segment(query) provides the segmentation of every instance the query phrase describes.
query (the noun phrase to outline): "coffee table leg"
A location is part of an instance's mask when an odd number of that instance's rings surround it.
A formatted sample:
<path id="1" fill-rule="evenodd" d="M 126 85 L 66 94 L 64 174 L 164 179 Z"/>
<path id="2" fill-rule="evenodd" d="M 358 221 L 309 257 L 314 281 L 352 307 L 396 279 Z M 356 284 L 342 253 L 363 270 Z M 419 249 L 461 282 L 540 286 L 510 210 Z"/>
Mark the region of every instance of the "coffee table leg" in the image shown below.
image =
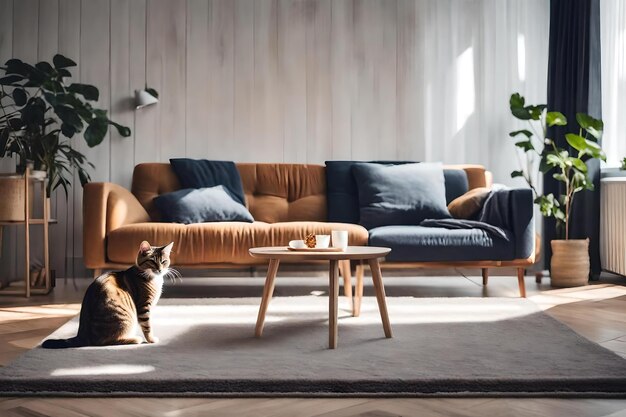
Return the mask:
<path id="1" fill-rule="evenodd" d="M 337 327 L 338 311 L 339 280 L 338 265 L 338 261 L 334 260 L 330 260 L 329 271 L 329 348 L 334 350 L 337 346 L 337 341 L 338 331 Z"/>
<path id="2" fill-rule="evenodd" d="M 356 317 L 360 316 L 361 305 L 363 294 L 363 286 L 364 268 L 363 261 L 358 261 L 356 268 L 356 274 L 355 294 L 353 306 L 353 316 Z"/>
<path id="3" fill-rule="evenodd" d="M 279 265 L 279 260 L 275 259 L 270 259 L 260 307 L 259 309 L 255 331 L 255 337 L 261 337 L 263 330 L 266 312 L 274 291 L 275 279 Z"/>
<path id="4" fill-rule="evenodd" d="M 339 262 L 340 275 L 343 277 L 343 282 L 344 296 L 348 298 L 353 311 L 354 311 L 353 295 L 352 286 L 352 281 L 350 260 L 343 260 Z"/>
<path id="5" fill-rule="evenodd" d="M 378 259 L 370 259 L 368 261 L 372 274 L 373 283 L 375 288 L 376 296 L 383 325 L 385 335 L 388 339 L 392 337 L 392 332 L 387 310 L 384 286 L 382 280 L 382 275 Z"/>

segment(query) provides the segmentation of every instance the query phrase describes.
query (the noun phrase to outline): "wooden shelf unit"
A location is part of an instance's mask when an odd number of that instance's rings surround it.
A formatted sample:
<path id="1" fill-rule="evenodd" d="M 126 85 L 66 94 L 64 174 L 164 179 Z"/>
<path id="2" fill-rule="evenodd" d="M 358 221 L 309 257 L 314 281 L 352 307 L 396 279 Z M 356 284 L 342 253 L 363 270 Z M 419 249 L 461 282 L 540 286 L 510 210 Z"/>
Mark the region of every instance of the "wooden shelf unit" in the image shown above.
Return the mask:
<path id="1" fill-rule="evenodd" d="M 49 223 L 56 223 L 56 220 L 50 220 L 50 213 L 49 200 L 46 196 L 46 190 L 47 180 L 29 176 L 29 169 L 26 169 L 22 177 L 24 182 L 24 221 L 0 221 L 0 226 L 11 226 L 24 225 L 24 240 L 25 250 L 23 288 L 19 285 L 12 283 L 0 290 L 0 295 L 23 295 L 28 298 L 33 294 L 48 294 L 52 288 L 52 281 L 50 273 L 49 246 Z M 45 282 L 43 287 L 31 287 L 30 264 L 30 225 L 42 225 L 43 233 L 44 259 Z M 31 182 L 39 184 L 42 204 L 43 218 L 31 218 L 29 188 Z"/>

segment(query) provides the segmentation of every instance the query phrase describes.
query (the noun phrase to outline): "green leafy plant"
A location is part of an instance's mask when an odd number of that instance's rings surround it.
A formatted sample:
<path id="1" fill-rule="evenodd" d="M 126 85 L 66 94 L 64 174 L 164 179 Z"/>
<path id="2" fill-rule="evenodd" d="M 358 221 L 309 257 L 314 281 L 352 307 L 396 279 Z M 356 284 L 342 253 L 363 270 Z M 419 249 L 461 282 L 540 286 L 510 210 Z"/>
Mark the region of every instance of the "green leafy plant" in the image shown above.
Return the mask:
<path id="1" fill-rule="evenodd" d="M 525 165 L 522 160 L 521 169 L 512 172 L 511 177 L 523 177 L 535 194 L 535 202 L 539 207 L 543 216 L 556 218 L 558 230 L 564 230 L 564 238 L 569 239 L 569 222 L 574 198 L 577 193 L 584 190 L 593 190 L 594 186 L 588 175 L 588 169 L 585 161 L 590 158 L 607 159 L 598 142 L 603 132 L 603 122 L 586 114 L 578 113 L 576 119 L 578 126 L 578 133 L 566 133 L 565 138 L 570 147 L 576 151 L 573 155 L 566 149 L 558 147 L 555 141 L 547 136 L 548 128 L 555 126 L 566 126 L 569 120 L 559 111 L 547 111 L 547 105 L 527 105 L 524 98 L 516 92 L 510 99 L 510 109 L 514 117 L 527 123 L 530 128 L 512 131 L 509 136 L 517 140 L 515 146 L 526 156 Z M 538 191 L 535 166 L 538 160 L 538 171 L 542 173 L 553 171 L 553 177 L 564 185 L 564 192 L 558 197 L 551 193 L 544 195 Z"/>
<path id="2" fill-rule="evenodd" d="M 620 171 L 621 170 L 626 170 L 626 158 L 623 158 L 621 161 Z"/>
<path id="3" fill-rule="evenodd" d="M 94 147 L 101 143 L 106 135 L 110 124 L 124 137 L 130 136 L 130 129 L 114 122 L 107 117 L 107 111 L 93 107 L 90 103 L 99 100 L 99 90 L 93 85 L 76 83 L 66 84 L 64 79 L 72 76 L 68 68 L 76 66 L 75 62 L 57 53 L 52 63 L 42 62 L 32 65 L 17 59 L 10 59 L 0 70 L 4 71 L 4 76 L 0 80 L 0 157 L 17 155 L 21 165 L 25 165 L 26 161 L 33 161 L 35 169 L 46 170 L 48 175 L 47 196 L 61 186 L 67 195 L 75 167 L 82 185 L 91 180 L 88 169 L 94 167 L 83 154 L 74 149 L 71 140 L 80 133 L 89 147 Z"/>

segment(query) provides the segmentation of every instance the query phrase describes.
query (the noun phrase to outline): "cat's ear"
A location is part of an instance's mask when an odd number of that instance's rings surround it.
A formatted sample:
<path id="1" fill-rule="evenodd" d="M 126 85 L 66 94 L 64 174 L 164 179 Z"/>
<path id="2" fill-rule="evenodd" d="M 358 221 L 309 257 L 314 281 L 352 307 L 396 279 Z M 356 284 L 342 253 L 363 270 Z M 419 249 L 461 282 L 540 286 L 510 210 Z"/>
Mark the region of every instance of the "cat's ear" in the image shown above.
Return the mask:
<path id="1" fill-rule="evenodd" d="M 170 242 L 170 243 L 162 247 L 162 252 L 166 254 L 168 256 L 170 255 L 172 247 L 173 247 L 174 242 Z"/>
<path id="2" fill-rule="evenodd" d="M 147 241 L 142 241 L 144 242 L 141 242 L 139 250 L 142 254 L 146 254 L 147 253 L 151 250 L 151 246 L 150 245 Z"/>

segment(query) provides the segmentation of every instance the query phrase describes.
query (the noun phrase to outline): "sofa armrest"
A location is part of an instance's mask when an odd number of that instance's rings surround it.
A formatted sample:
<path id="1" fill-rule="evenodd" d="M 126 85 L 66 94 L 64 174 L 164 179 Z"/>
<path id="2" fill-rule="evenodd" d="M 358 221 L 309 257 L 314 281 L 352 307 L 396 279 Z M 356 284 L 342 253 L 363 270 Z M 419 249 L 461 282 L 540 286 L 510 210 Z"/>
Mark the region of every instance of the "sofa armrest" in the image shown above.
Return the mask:
<path id="1" fill-rule="evenodd" d="M 490 224 L 507 230 L 512 233 L 514 240 L 514 259 L 526 259 L 534 257 L 535 247 L 534 216 L 534 208 L 533 195 L 531 189 L 499 189 L 494 191 L 485 203 L 480 220 Z"/>
<path id="2" fill-rule="evenodd" d="M 515 239 L 515 255 L 516 259 L 521 259 L 534 258 L 535 252 L 535 236 L 534 209 L 533 192 L 529 189 L 514 189 L 510 191 L 510 222 Z"/>
<path id="3" fill-rule="evenodd" d="M 110 183 L 89 183 L 84 186 L 83 201 L 83 255 L 86 268 L 98 269 L 103 267 L 107 264 L 106 247 L 106 237 L 109 232 L 127 224 L 146 222 L 150 221 L 150 217 L 144 208 L 130 191 L 116 184 Z"/>

